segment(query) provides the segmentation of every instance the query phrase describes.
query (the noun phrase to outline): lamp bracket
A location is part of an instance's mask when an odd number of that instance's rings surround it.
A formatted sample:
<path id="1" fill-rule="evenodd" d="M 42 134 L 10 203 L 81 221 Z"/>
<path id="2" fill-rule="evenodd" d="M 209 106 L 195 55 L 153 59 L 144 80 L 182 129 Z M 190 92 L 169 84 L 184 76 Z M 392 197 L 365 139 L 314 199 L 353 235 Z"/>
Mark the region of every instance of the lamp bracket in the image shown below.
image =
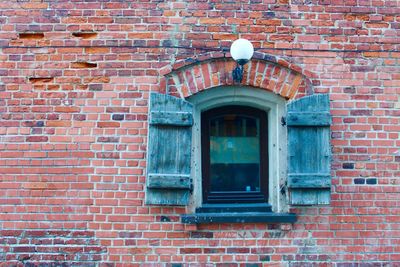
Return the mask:
<path id="1" fill-rule="evenodd" d="M 246 63 L 250 61 L 247 59 L 239 59 L 235 62 L 237 62 L 237 64 L 242 66 L 246 64 Z"/>
<path id="2" fill-rule="evenodd" d="M 241 83 L 243 78 L 243 65 L 238 63 L 237 61 L 237 64 L 235 68 L 233 69 L 232 73 L 233 81 L 237 83 Z"/>

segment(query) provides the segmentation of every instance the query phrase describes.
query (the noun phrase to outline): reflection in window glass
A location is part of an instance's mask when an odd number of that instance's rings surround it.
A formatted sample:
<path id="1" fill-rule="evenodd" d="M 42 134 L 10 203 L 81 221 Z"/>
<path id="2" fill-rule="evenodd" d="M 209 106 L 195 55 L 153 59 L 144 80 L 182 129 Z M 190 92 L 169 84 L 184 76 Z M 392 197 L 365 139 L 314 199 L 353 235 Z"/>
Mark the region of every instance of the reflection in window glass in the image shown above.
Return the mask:
<path id="1" fill-rule="evenodd" d="M 234 115 L 225 115 L 213 117 L 209 120 L 210 134 L 210 186 L 211 192 L 224 192 L 228 191 L 235 192 L 260 192 L 260 134 L 259 119 L 249 116 L 232 114 Z"/>

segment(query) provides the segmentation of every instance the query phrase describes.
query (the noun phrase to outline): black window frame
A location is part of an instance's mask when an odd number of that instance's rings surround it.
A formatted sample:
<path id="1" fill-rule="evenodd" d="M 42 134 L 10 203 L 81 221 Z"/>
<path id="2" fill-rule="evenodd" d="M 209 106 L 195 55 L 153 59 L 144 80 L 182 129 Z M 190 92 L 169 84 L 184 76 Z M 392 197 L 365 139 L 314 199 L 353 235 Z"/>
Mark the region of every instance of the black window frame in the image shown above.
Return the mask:
<path id="1" fill-rule="evenodd" d="M 203 204 L 236 203 L 267 203 L 268 201 L 269 168 L 268 163 L 268 116 L 266 111 L 252 107 L 240 105 L 231 105 L 227 106 L 217 107 L 201 112 L 201 156 L 202 162 L 201 166 L 202 172 L 202 184 Z M 258 118 L 260 122 L 260 192 L 210 192 L 210 187 L 211 183 L 210 178 L 210 125 L 209 120 L 213 117 L 223 115 L 246 115 Z"/>

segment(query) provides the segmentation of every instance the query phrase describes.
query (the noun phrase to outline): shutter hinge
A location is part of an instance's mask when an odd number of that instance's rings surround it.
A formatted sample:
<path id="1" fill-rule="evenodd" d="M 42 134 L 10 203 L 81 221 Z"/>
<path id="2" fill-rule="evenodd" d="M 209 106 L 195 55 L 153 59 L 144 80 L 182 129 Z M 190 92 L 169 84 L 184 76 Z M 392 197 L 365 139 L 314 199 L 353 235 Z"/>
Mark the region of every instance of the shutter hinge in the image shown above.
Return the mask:
<path id="1" fill-rule="evenodd" d="M 285 181 L 285 183 L 280 186 L 280 194 L 282 195 L 286 195 L 287 187 L 287 181 Z"/>
<path id="2" fill-rule="evenodd" d="M 286 126 L 286 119 L 283 115 L 281 118 L 281 124 L 282 126 Z"/>

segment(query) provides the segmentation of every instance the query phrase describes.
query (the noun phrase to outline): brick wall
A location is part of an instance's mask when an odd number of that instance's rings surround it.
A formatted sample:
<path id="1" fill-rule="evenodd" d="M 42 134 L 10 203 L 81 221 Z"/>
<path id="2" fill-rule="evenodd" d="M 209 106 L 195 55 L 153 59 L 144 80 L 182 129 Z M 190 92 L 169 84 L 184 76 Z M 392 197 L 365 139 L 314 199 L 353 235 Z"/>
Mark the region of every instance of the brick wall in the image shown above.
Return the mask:
<path id="1" fill-rule="evenodd" d="M 400 122 L 400 5 L 399 1 L 305 0 L 203 1 L 117 1 L 12 0 L 0 2 L 0 261 L 6 266 L 95 266 L 161 265 L 165 263 L 224 264 L 231 266 L 372 266 L 400 266 L 400 142 L 399 138 Z M 144 205 L 144 195 L 148 97 L 150 91 L 168 92 L 174 95 L 187 96 L 214 86 L 232 84 L 229 68 L 234 64 L 226 52 L 232 41 L 239 37 L 249 39 L 257 49 L 256 57 L 248 66 L 244 83 L 276 92 L 288 98 L 314 93 L 330 93 L 332 124 L 333 180 L 331 206 L 292 208 L 299 216 L 296 224 L 217 224 L 190 226 L 181 224 L 179 215 L 186 212 L 185 207 L 161 207 Z M 307 79 L 290 76 L 289 68 Z M 267 73 L 269 64 L 278 72 Z"/>

